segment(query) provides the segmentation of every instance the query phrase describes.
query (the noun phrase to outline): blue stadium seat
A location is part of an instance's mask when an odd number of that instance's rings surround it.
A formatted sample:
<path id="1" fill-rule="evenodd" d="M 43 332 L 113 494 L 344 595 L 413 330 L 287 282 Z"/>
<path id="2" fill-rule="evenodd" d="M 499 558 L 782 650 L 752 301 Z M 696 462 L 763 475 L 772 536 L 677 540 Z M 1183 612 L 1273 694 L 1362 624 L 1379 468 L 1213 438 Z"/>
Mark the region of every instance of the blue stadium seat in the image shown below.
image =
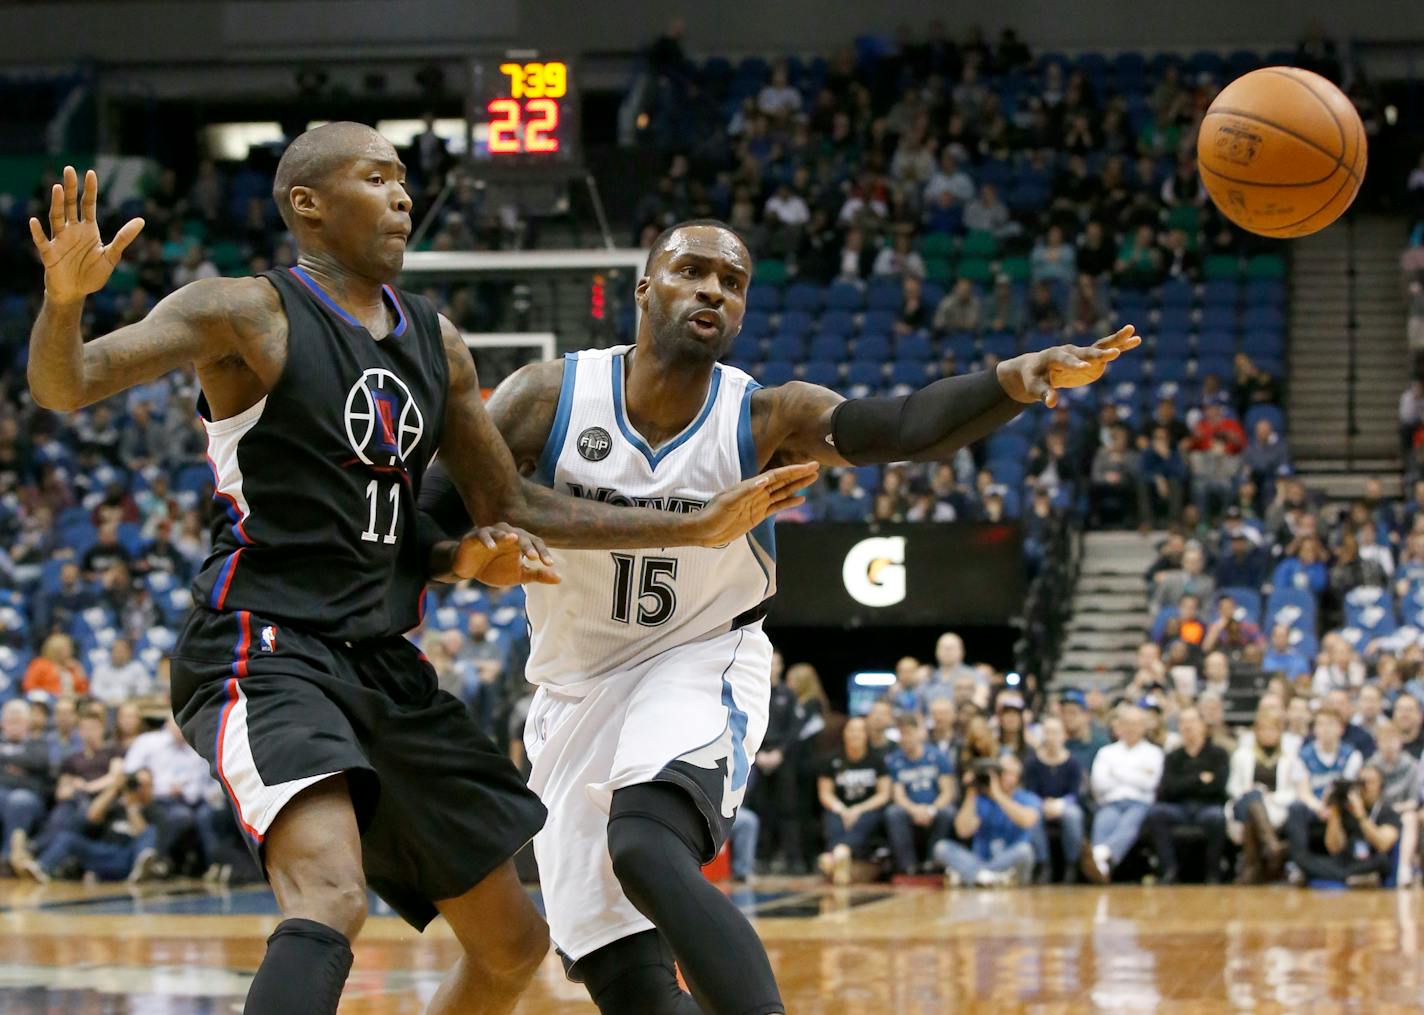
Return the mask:
<path id="1" fill-rule="evenodd" d="M 822 313 L 818 322 L 818 326 L 821 333 L 848 336 L 856 332 L 854 316 L 849 310 L 827 310 Z"/>
<path id="2" fill-rule="evenodd" d="M 840 334 L 823 334 L 812 336 L 807 354 L 814 359 L 836 362 L 844 360 L 848 353 L 850 346 L 849 338 Z"/>
<path id="3" fill-rule="evenodd" d="M 861 327 L 862 333 L 875 334 L 888 334 L 893 331 L 896 320 L 896 312 L 872 309 L 867 311 L 863 316 Z"/>
<path id="4" fill-rule="evenodd" d="M 784 384 L 795 379 L 795 367 L 791 362 L 782 360 L 767 361 L 762 367 L 759 379 L 764 386 L 770 387 Z"/>
<path id="5" fill-rule="evenodd" d="M 1274 405 L 1260 404 L 1251 406 L 1247 411 L 1243 425 L 1249 435 L 1253 432 L 1256 422 L 1261 419 L 1265 419 L 1271 422 L 1274 430 L 1279 434 L 1285 434 L 1285 425 L 1284 416 L 1280 408 Z"/>
<path id="6" fill-rule="evenodd" d="M 973 333 L 960 331 L 948 334 L 945 338 L 943 344 L 943 350 L 954 356 L 959 367 L 963 369 L 964 365 L 975 359 L 977 355 L 977 343 Z"/>
<path id="7" fill-rule="evenodd" d="M 744 362 L 754 362 L 761 359 L 761 339 L 756 335 L 748 334 L 745 330 L 734 339 L 729 355 L 731 359 Z"/>
<path id="8" fill-rule="evenodd" d="M 787 288 L 784 299 L 784 305 L 787 311 L 802 311 L 812 314 L 819 313 L 824 304 L 825 292 L 820 285 L 806 282 L 797 282 Z"/>
<path id="9" fill-rule="evenodd" d="M 1199 356 L 1196 361 L 1195 375 L 1199 380 L 1209 375 L 1214 375 L 1221 381 L 1225 383 L 1229 382 L 1232 376 L 1234 368 L 1231 357 L 1215 356 Z"/>
<path id="10" fill-rule="evenodd" d="M 1173 278 L 1168 280 L 1163 284 L 1161 292 L 1161 300 L 1163 307 L 1184 307 L 1188 308 L 1195 302 L 1195 295 L 1194 288 L 1189 281 L 1179 278 Z"/>
<path id="11" fill-rule="evenodd" d="M 1318 610 L 1315 598 L 1308 590 L 1291 587 L 1274 589 L 1267 602 L 1266 614 L 1269 619 L 1266 632 L 1269 636 L 1269 626 L 1279 623 L 1283 623 L 1293 628 L 1307 629 L 1314 633 Z"/>
<path id="12" fill-rule="evenodd" d="M 989 437 L 986 443 L 986 454 L 989 459 L 1004 458 L 1016 459 L 1026 461 L 1032 446 L 1031 440 L 1021 433 L 1006 429 L 1002 429 Z"/>
<path id="13" fill-rule="evenodd" d="M 770 314 L 759 310 L 748 310 L 744 315 L 741 334 L 762 337 L 770 332 Z"/>
<path id="14" fill-rule="evenodd" d="M 919 361 L 903 360 L 897 360 L 891 364 L 890 381 L 891 385 L 903 385 L 916 389 L 923 387 L 928 381 L 925 364 Z"/>
<path id="15" fill-rule="evenodd" d="M 1202 290 L 1202 307 L 1236 307 L 1240 300 L 1240 291 L 1238 285 L 1234 280 L 1224 279 L 1215 279 L 1204 282 Z"/>
<path id="16" fill-rule="evenodd" d="M 1345 625 L 1362 631 L 1366 641 L 1393 633 L 1397 626 L 1393 600 L 1388 590 L 1369 586 L 1354 589 L 1345 595 L 1344 612 Z"/>
<path id="17" fill-rule="evenodd" d="M 1169 355 L 1158 356 L 1152 362 L 1152 377 L 1156 382 L 1171 381 L 1185 381 L 1188 376 L 1188 362 L 1185 355 Z"/>
<path id="18" fill-rule="evenodd" d="M 1010 358 L 1018 354 L 1019 348 L 1018 336 L 1010 332 L 992 332 L 984 335 L 982 339 L 983 352 L 1004 359 Z"/>
<path id="19" fill-rule="evenodd" d="M 872 284 L 867 292 L 867 307 L 871 312 L 880 311 L 898 314 L 903 305 L 903 290 L 899 280 L 891 282 L 879 281 Z"/>
<path id="20" fill-rule="evenodd" d="M 802 370 L 802 379 L 811 383 L 834 389 L 839 385 L 839 367 L 836 362 L 823 360 L 812 360 L 805 363 Z"/>
<path id="21" fill-rule="evenodd" d="M 1245 302 L 1248 307 L 1253 307 L 1265 305 L 1278 306 L 1284 306 L 1286 295 L 1284 282 L 1278 279 L 1254 279 L 1247 282 L 1245 290 Z"/>
<path id="22" fill-rule="evenodd" d="M 1217 306 L 1211 306 L 1202 308 L 1199 323 L 1199 331 L 1229 330 L 1233 331 L 1237 328 L 1238 319 L 1235 307 Z"/>
<path id="23" fill-rule="evenodd" d="M 883 364 L 890 359 L 890 343 L 888 337 L 883 334 L 864 334 L 855 341 L 852 352 L 853 358 L 859 361 L 872 361 Z"/>
<path id="24" fill-rule="evenodd" d="M 879 388 L 883 382 L 883 368 L 881 362 L 855 361 L 848 365 L 846 375 L 846 384 L 850 386 L 861 386 L 875 390 Z"/>
<path id="25" fill-rule="evenodd" d="M 1252 622 L 1259 624 L 1261 616 L 1262 604 L 1260 592 L 1248 587 L 1232 586 L 1218 589 L 1217 599 L 1228 596 L 1234 601 L 1240 611 L 1244 611 L 1244 619 L 1248 619 Z M 1238 611 L 1238 617 L 1243 615 Z"/>
<path id="26" fill-rule="evenodd" d="M 861 287 L 853 283 L 839 280 L 831 285 L 827 293 L 825 304 L 828 309 L 848 311 L 854 313 L 864 308 L 865 302 L 865 296 Z"/>
<path id="27" fill-rule="evenodd" d="M 1221 329 L 1203 330 L 1196 338 L 1196 352 L 1202 356 L 1233 356 L 1236 349 L 1236 340 L 1234 332 Z"/>
<path id="28" fill-rule="evenodd" d="M 1192 312 L 1189 307 L 1164 306 L 1160 312 L 1157 325 L 1159 332 L 1188 332 L 1193 330 L 1193 321 Z"/>
<path id="29" fill-rule="evenodd" d="M 987 466 L 996 483 L 1002 484 L 1014 491 L 1023 484 L 1027 468 L 1024 459 L 989 459 Z M 1007 510 L 1008 499 L 1007 490 L 1004 494 L 1007 513 L 1013 514 Z"/>
<path id="30" fill-rule="evenodd" d="M 928 336 L 922 332 L 915 332 L 907 335 L 899 336 L 895 342 L 895 357 L 900 360 L 916 361 L 918 366 L 931 358 L 931 346 Z"/>
<path id="31" fill-rule="evenodd" d="M 791 309 L 781 313 L 777 328 L 780 333 L 801 337 L 807 335 L 812 329 L 813 320 L 809 311 Z"/>
<path id="32" fill-rule="evenodd" d="M 1400 618 L 1404 624 L 1418 628 L 1424 629 L 1424 584 L 1416 583 L 1410 585 L 1405 594 L 1400 600 Z"/>
<path id="33" fill-rule="evenodd" d="M 1242 313 L 1241 324 L 1244 331 L 1262 330 L 1277 331 L 1283 331 L 1286 324 L 1285 314 L 1281 308 L 1267 305 L 1249 307 Z"/>
<path id="34" fill-rule="evenodd" d="M 807 336 L 788 334 L 775 334 L 765 344 L 765 351 L 764 358 L 768 359 L 783 360 L 798 362 L 806 358 Z"/>

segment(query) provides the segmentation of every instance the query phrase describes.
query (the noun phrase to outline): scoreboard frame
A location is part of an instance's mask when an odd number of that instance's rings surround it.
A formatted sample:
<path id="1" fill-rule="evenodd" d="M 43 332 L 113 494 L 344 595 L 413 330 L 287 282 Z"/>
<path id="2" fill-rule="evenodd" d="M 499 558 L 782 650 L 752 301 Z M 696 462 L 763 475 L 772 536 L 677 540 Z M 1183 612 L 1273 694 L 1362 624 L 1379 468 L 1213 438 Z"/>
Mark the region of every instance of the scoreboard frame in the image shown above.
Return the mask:
<path id="1" fill-rule="evenodd" d="M 508 50 L 477 55 L 471 58 L 471 83 L 467 117 L 470 127 L 469 159 L 482 175 L 546 180 L 581 176 L 584 172 L 580 139 L 579 74 L 574 60 L 544 55 L 534 50 Z M 477 127 L 484 127 L 484 143 L 476 140 Z"/>

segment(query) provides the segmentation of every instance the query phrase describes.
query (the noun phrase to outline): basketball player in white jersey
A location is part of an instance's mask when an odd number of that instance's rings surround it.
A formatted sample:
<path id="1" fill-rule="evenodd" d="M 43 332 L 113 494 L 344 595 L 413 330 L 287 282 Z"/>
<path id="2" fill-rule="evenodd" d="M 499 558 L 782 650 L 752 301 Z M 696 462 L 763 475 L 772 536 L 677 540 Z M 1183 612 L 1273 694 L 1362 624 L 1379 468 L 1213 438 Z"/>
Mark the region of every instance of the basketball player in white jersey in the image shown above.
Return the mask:
<path id="1" fill-rule="evenodd" d="M 535 846 L 552 940 L 605 1015 L 708 1012 L 717 1015 L 772 1015 L 785 1012 L 764 948 L 740 911 L 699 873 L 727 837 L 766 727 L 772 647 L 762 629 L 763 602 L 775 592 L 775 539 L 770 521 L 721 548 L 671 548 L 652 552 L 562 551 L 562 585 L 527 588 L 532 643 L 526 676 L 538 686 L 524 733 L 533 787 L 550 811 Z M 753 268 L 749 252 L 737 234 L 719 221 L 695 220 L 671 228 L 656 240 L 635 295 L 642 314 L 636 345 L 581 353 L 523 368 L 498 388 L 487 407 L 524 472 L 562 492 L 614 503 L 695 512 L 716 492 L 776 463 L 812 461 L 835 466 L 948 458 L 1037 402 L 1056 404 L 1056 389 L 1092 383 L 1112 360 L 1140 343 L 1130 326 L 1088 348 L 1063 346 L 1007 360 L 990 372 L 943 379 L 907 397 L 846 400 L 829 389 L 801 382 L 765 389 L 739 369 L 718 363 L 741 328 Z M 452 535 L 469 527 L 460 499 L 440 480 L 438 467 L 428 474 L 421 508 Z M 693 993 L 690 998 L 677 985 L 674 958 Z"/>

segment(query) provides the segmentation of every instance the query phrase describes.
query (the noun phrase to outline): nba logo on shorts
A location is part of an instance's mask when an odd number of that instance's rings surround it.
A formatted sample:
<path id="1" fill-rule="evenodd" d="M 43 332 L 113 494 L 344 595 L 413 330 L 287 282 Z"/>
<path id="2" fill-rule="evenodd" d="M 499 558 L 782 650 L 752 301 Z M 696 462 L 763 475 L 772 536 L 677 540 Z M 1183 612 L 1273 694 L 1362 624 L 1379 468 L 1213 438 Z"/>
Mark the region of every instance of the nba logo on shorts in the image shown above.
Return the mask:
<path id="1" fill-rule="evenodd" d="M 608 432 L 600 427 L 589 427 L 580 434 L 576 446 L 579 454 L 587 460 L 595 462 L 604 460 L 611 451 L 611 438 Z"/>
<path id="2" fill-rule="evenodd" d="M 272 625 L 268 625 L 263 627 L 260 633 L 260 651 L 273 654 L 276 650 L 277 638 L 277 629 Z"/>

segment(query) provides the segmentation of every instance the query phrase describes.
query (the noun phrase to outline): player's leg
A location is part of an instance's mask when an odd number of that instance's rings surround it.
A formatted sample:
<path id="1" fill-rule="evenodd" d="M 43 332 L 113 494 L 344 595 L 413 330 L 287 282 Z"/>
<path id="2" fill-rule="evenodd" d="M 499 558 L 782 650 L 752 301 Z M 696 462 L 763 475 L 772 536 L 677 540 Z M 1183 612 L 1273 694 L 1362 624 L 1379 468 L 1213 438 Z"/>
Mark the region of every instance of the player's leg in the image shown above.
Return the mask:
<path id="1" fill-rule="evenodd" d="M 436 994 L 428 1010 L 431 1015 L 495 1015 L 509 1011 L 533 977 L 549 948 L 548 928 L 518 878 L 512 861 L 507 861 L 477 885 L 460 897 L 436 902 L 436 906 L 449 923 L 465 951 Z"/>
<path id="2" fill-rule="evenodd" d="M 618 789 L 614 792 L 608 827 L 608 846 L 613 870 L 626 896 L 658 929 L 669 944 L 699 1005 L 713 1015 L 774 1015 L 785 1011 L 764 947 L 748 921 L 732 901 L 701 874 L 703 860 L 716 850 L 703 812 L 686 788 L 666 782 L 653 782 Z"/>
<path id="3" fill-rule="evenodd" d="M 284 919 L 269 938 L 267 951 L 250 988 L 244 1011 L 249 1015 L 319 1015 L 334 1013 L 352 963 L 351 943 L 367 918 L 367 897 L 361 859 L 360 833 L 345 777 L 338 774 L 306 788 L 291 799 L 271 823 L 263 846 L 267 873 Z"/>
<path id="4" fill-rule="evenodd" d="M 637 1012 L 641 1015 L 699 1015 L 703 1010 L 679 984 L 675 962 L 670 949 L 656 930 L 646 930 L 620 939 L 598 948 L 575 963 L 569 974 L 583 983 L 602 1015 L 620 1015 L 627 1012 Z"/>

